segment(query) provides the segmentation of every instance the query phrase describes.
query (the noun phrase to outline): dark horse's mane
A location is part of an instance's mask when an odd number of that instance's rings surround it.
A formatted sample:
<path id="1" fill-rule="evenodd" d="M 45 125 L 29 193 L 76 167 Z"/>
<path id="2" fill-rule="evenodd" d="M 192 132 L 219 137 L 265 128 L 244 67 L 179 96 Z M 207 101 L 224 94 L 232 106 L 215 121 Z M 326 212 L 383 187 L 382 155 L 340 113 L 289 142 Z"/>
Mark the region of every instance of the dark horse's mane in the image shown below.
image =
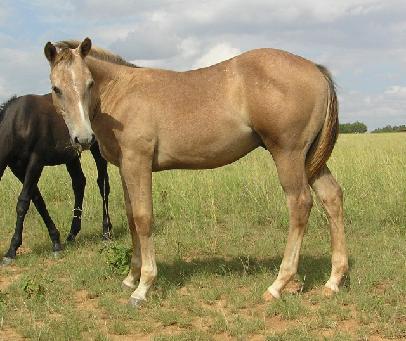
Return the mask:
<path id="1" fill-rule="evenodd" d="M 92 46 L 92 47 L 88 55 L 97 59 L 115 64 L 127 66 L 133 68 L 139 68 L 141 67 L 127 61 L 122 57 L 111 52 L 105 49 L 101 48 L 97 46 Z M 62 51 L 69 49 L 74 49 L 78 47 L 82 42 L 75 40 L 67 40 L 63 41 L 55 42 L 54 46 L 58 48 Z"/>
<path id="2" fill-rule="evenodd" d="M 0 123 L 3 120 L 5 112 L 9 105 L 17 99 L 17 97 L 18 96 L 14 95 L 12 97 L 0 105 Z"/>

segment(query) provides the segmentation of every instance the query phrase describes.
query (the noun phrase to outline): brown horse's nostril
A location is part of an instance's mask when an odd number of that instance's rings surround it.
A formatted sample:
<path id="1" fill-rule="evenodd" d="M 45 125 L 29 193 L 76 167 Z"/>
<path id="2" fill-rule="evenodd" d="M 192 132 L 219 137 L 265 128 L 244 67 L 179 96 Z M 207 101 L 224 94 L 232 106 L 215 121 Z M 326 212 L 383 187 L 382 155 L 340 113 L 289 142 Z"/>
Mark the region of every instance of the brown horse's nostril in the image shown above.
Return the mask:
<path id="1" fill-rule="evenodd" d="M 79 136 L 81 135 L 76 136 L 72 139 L 72 143 L 75 145 L 79 145 L 84 149 L 89 149 L 91 146 L 96 140 L 94 133 L 92 133 L 84 137 Z"/>

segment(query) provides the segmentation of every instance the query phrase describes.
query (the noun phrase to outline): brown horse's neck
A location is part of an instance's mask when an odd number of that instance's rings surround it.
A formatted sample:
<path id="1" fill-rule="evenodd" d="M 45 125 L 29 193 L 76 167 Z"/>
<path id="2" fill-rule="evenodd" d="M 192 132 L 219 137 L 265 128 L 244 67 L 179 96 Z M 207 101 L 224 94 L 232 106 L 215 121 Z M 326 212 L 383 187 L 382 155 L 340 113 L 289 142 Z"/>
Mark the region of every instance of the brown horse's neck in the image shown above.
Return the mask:
<path id="1" fill-rule="evenodd" d="M 87 57 L 86 59 L 86 63 L 89 68 L 90 72 L 92 73 L 93 79 L 97 85 L 99 91 L 101 111 L 104 112 L 108 112 L 108 111 L 104 104 L 108 103 L 107 96 L 111 93 L 111 89 L 117 81 L 119 77 L 120 71 L 121 66 L 111 63 L 96 59 L 97 58 Z"/>

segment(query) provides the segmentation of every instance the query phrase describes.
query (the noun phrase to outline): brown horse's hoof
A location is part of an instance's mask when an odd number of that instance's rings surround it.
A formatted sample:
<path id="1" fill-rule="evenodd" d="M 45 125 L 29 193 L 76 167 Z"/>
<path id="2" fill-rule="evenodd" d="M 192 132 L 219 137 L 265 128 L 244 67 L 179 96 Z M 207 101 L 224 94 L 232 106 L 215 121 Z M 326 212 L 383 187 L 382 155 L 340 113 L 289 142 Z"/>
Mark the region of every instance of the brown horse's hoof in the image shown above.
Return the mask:
<path id="1" fill-rule="evenodd" d="M 263 295 L 263 300 L 266 302 L 271 302 L 277 300 L 277 298 L 272 295 L 267 289 Z"/>
<path id="2" fill-rule="evenodd" d="M 323 287 L 322 291 L 322 295 L 325 297 L 329 298 L 333 297 L 336 293 L 336 292 L 332 290 L 333 289 L 327 287 Z"/>
<path id="3" fill-rule="evenodd" d="M 145 300 L 133 297 L 130 297 L 129 301 L 128 302 L 129 305 L 133 308 L 139 309 L 146 301 Z"/>

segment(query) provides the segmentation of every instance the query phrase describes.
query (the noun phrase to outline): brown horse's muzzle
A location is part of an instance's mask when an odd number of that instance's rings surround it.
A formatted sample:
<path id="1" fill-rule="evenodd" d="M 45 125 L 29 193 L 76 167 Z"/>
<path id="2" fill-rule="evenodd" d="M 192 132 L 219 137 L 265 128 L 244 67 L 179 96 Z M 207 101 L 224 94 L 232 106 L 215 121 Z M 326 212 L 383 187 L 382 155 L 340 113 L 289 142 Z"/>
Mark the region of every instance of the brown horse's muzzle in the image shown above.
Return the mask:
<path id="1" fill-rule="evenodd" d="M 94 133 L 92 133 L 88 136 L 75 136 L 71 139 L 73 140 L 72 143 L 75 146 L 80 146 L 82 150 L 88 150 L 96 140 Z"/>

